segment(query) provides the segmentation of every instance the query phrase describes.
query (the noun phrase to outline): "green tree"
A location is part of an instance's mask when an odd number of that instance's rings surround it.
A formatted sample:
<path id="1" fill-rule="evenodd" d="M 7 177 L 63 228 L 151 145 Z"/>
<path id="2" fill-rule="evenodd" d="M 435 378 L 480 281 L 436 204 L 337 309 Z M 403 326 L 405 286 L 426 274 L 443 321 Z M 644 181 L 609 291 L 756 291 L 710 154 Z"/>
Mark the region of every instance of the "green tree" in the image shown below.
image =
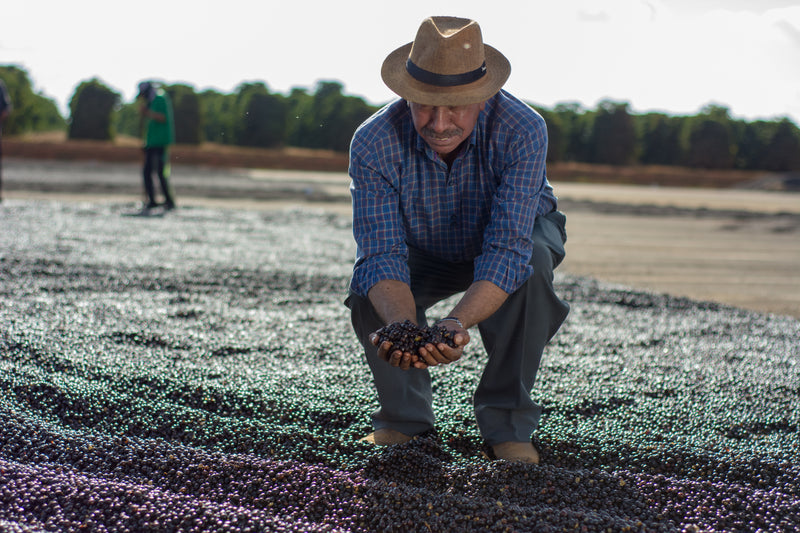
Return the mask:
<path id="1" fill-rule="evenodd" d="M 290 122 L 289 141 L 294 146 L 328 149 L 339 151 L 347 151 L 353 134 L 358 126 L 378 108 L 370 106 L 361 98 L 342 95 L 343 86 L 337 81 L 321 81 L 317 86 L 315 94 L 310 98 L 304 90 L 294 89 L 289 97 L 290 113 Z"/>
<path id="2" fill-rule="evenodd" d="M 649 113 L 635 118 L 638 127 L 639 163 L 653 165 L 679 165 L 683 159 L 681 142 L 682 117 L 675 117 L 660 113 Z"/>
<path id="3" fill-rule="evenodd" d="M 688 166 L 715 169 L 733 168 L 733 154 L 730 133 L 722 123 L 709 119 L 701 119 L 694 122 L 689 135 L 689 144 L 687 156 Z"/>
<path id="4" fill-rule="evenodd" d="M 117 109 L 120 99 L 120 95 L 101 83 L 96 77 L 80 84 L 77 88 L 70 102 L 71 117 L 68 135 L 70 139 L 112 140 L 115 135 L 112 126 L 112 114 Z"/>
<path id="5" fill-rule="evenodd" d="M 688 166 L 715 169 L 729 169 L 733 167 L 736 151 L 733 137 L 733 125 L 727 108 L 721 106 L 712 105 L 704 107 L 700 114 L 687 122 L 688 134 L 688 142 L 686 154 Z"/>
<path id="6" fill-rule="evenodd" d="M 628 109 L 629 104 L 625 102 L 616 102 L 605 100 L 600 103 L 590 131 L 589 141 L 591 146 L 591 162 L 616 165 L 624 165 L 634 162 L 636 155 L 637 140 L 633 121 Z"/>
<path id="7" fill-rule="evenodd" d="M 202 124 L 203 136 L 206 141 L 223 144 L 235 144 L 235 127 L 238 117 L 236 109 L 236 95 L 226 94 L 213 90 L 206 90 L 199 94 L 200 109 L 203 120 Z"/>
<path id="8" fill-rule="evenodd" d="M 767 170 L 778 171 L 795 171 L 800 170 L 800 130 L 790 120 L 785 118 L 779 122 L 765 149 L 764 165 L 761 167 Z"/>
<path id="9" fill-rule="evenodd" d="M 296 87 L 291 90 L 287 100 L 289 108 L 289 117 L 287 123 L 287 144 L 298 147 L 304 146 L 309 142 L 307 138 L 309 130 L 313 130 L 313 119 L 312 115 L 313 97 L 309 95 L 306 89 Z"/>
<path id="10" fill-rule="evenodd" d="M 563 160 L 568 161 L 586 161 L 589 157 L 589 137 L 591 122 L 593 114 L 585 112 L 580 104 L 575 102 L 558 103 L 552 112 L 557 118 L 563 130 L 563 143 L 564 149 Z"/>
<path id="11" fill-rule="evenodd" d="M 197 145 L 202 142 L 202 116 L 200 102 L 194 88 L 188 85 L 182 84 L 174 84 L 163 88 L 170 98 L 172 104 L 175 129 L 175 140 L 176 144 L 186 144 Z"/>
<path id="12" fill-rule="evenodd" d="M 566 147 L 566 141 L 564 128 L 559 114 L 544 108 L 536 107 L 537 110 L 545 120 L 548 134 L 548 147 L 546 159 L 548 162 L 562 161 L 564 158 Z"/>
<path id="13" fill-rule="evenodd" d="M 776 129 L 775 122 L 759 120 L 761 121 L 747 122 L 744 121 L 736 123 L 735 134 L 735 143 L 737 147 L 736 156 L 735 167 L 749 170 L 760 169 L 764 168 L 767 147 Z"/>
<path id="14" fill-rule="evenodd" d="M 288 106 L 284 98 L 279 95 L 269 94 L 254 94 L 250 99 L 246 108 L 245 129 L 245 136 L 251 146 L 274 147 L 283 144 L 285 138 Z"/>
<path id="15" fill-rule="evenodd" d="M 141 138 L 143 134 L 141 129 L 142 125 L 139 109 L 139 104 L 135 101 L 131 103 L 125 103 L 120 106 L 114 115 L 114 120 L 115 130 L 118 135 L 125 135 L 133 137 Z"/>
<path id="16" fill-rule="evenodd" d="M 3 127 L 5 135 L 15 135 L 31 132 L 54 131 L 63 131 L 66 126 L 66 122 L 53 100 L 33 91 L 27 71 L 14 65 L 0 66 L 0 77 L 4 82 L 8 91 L 13 107 L 13 111 L 9 116 Z"/>
<path id="17" fill-rule="evenodd" d="M 268 147 L 278 146 L 284 143 L 286 132 L 286 125 L 288 106 L 284 97 L 271 94 L 264 83 L 250 83 L 240 85 L 237 95 L 237 107 L 239 111 L 239 116 L 236 126 L 236 144 L 245 146 Z"/>

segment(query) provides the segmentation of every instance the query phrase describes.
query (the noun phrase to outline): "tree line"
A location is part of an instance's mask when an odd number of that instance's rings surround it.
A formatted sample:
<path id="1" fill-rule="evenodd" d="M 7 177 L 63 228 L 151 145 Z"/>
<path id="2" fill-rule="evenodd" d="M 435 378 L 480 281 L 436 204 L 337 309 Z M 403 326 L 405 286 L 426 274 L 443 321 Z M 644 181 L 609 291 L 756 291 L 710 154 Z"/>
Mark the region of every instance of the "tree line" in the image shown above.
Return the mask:
<path id="1" fill-rule="evenodd" d="M 594 109 L 587 109 L 576 103 L 561 103 L 552 108 L 531 104 L 546 119 L 549 135 L 548 162 L 568 161 L 617 165 L 675 165 L 700 168 L 787 171 L 800 171 L 800 129 L 788 118 L 748 121 L 733 118 L 728 107 L 710 104 L 695 115 L 679 116 L 653 112 L 641 114 L 631 112 L 629 103 L 605 100 Z M 378 109 L 361 98 L 344 94 L 342 84 L 337 81 L 320 81 L 312 92 L 303 88 L 293 88 L 288 95 L 270 92 L 264 82 L 243 82 L 231 94 L 208 89 L 200 92 L 188 84 L 166 84 L 162 87 L 170 96 L 175 117 L 176 141 L 180 144 L 199 144 L 205 142 L 242 146 L 270 148 L 286 146 L 347 151 L 351 137 L 357 126 Z M 120 94 L 97 79 L 84 81 L 78 85 L 69 103 L 69 118 L 63 118 L 53 100 L 34 92 L 26 71 L 14 66 L 0 66 L 0 78 L 5 81 L 16 111 L 8 120 L 5 132 L 10 135 L 41 131 L 66 130 L 70 139 L 112 140 L 118 135 L 141 136 L 141 126 L 136 102 L 123 102 Z"/>
<path id="2" fill-rule="evenodd" d="M 800 171 L 800 129 L 789 119 L 746 121 L 732 118 L 728 108 L 720 105 L 707 105 L 695 116 L 677 116 L 660 113 L 632 114 L 628 103 L 604 100 L 593 110 L 585 110 L 578 104 L 560 104 L 551 110 L 534 106 L 544 117 L 548 126 L 549 140 L 548 161 L 570 161 L 617 165 L 643 164 L 648 165 L 676 165 L 696 168 L 789 171 Z"/>

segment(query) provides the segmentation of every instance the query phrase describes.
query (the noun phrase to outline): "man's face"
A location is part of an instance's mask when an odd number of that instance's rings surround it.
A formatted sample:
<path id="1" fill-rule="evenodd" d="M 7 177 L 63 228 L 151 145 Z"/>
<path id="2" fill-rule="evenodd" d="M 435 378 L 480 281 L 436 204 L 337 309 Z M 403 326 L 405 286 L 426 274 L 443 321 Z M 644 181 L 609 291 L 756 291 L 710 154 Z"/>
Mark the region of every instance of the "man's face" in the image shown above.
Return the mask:
<path id="1" fill-rule="evenodd" d="M 485 107 L 485 102 L 460 106 L 436 106 L 424 105 L 410 102 L 409 105 L 415 129 L 428 145 L 444 159 L 451 154 L 455 155 L 455 151 L 464 140 L 469 137 L 474 128 L 480 113 Z"/>

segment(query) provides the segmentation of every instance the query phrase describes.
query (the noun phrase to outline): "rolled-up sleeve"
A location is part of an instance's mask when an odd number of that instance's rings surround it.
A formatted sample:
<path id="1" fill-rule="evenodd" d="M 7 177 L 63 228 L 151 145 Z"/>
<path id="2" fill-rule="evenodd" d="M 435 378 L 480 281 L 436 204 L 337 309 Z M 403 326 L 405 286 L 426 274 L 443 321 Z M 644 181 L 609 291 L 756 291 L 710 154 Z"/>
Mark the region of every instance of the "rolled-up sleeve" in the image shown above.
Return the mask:
<path id="1" fill-rule="evenodd" d="M 378 169 L 375 161 L 370 161 L 369 155 L 363 153 L 363 147 L 355 138 L 351 151 L 350 169 L 353 216 L 353 232 L 357 247 L 357 252 L 351 285 L 351 291 L 363 296 L 377 283 L 384 280 L 396 280 L 410 284 L 410 274 L 408 266 L 408 253 L 399 206 L 399 194 L 386 172 Z"/>
<path id="2" fill-rule="evenodd" d="M 535 219 L 540 210 L 540 203 L 546 182 L 546 167 L 547 139 L 546 128 L 542 120 L 529 136 L 522 136 L 515 140 L 513 149 L 507 151 L 508 159 L 492 203 L 491 221 L 485 230 L 481 256 L 476 257 L 474 279 L 489 281 L 508 293 L 516 291 L 533 274 L 533 267 L 529 264 L 533 251 L 533 230 Z"/>

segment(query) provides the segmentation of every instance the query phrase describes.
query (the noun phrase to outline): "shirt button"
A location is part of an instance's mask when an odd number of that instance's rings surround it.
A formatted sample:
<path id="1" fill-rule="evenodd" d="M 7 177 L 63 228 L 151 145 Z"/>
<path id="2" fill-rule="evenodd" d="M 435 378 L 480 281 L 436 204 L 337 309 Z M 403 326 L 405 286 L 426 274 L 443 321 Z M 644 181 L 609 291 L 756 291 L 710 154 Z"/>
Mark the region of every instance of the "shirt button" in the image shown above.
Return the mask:
<path id="1" fill-rule="evenodd" d="M 456 226 L 458 222 L 458 218 L 456 214 L 452 214 L 450 218 L 450 222 L 452 226 Z"/>

